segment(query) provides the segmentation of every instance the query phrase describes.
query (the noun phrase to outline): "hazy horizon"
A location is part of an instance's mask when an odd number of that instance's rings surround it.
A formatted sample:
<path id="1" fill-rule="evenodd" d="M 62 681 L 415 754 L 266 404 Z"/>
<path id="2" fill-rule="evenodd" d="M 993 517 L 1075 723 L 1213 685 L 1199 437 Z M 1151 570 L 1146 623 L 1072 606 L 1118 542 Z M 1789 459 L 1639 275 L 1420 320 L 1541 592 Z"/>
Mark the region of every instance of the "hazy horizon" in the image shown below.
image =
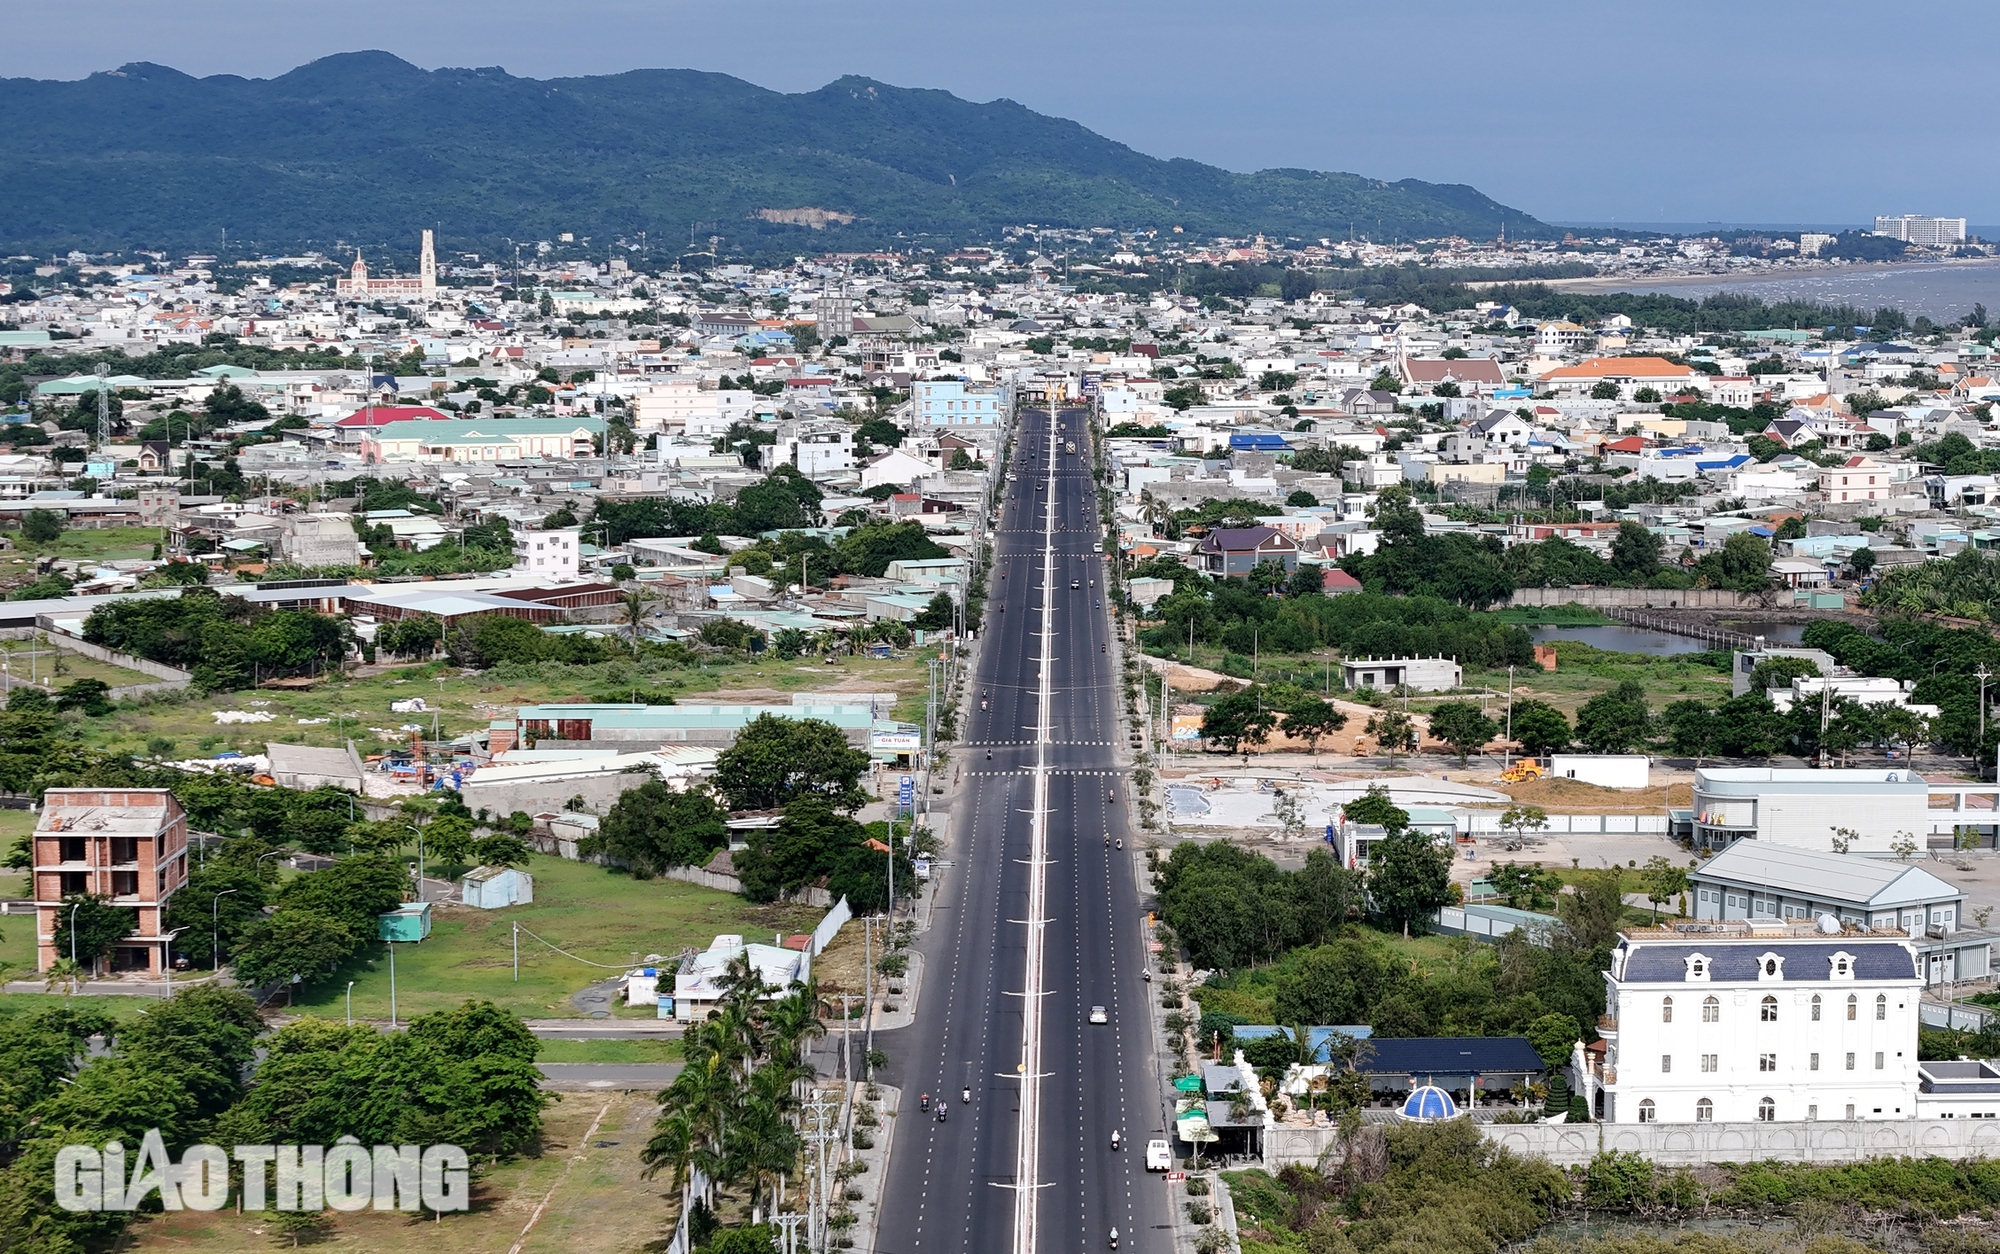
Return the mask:
<path id="1" fill-rule="evenodd" d="M 1916 165 L 1923 119 L 1867 104 L 1842 115 L 1836 101 L 1875 99 L 1868 86 L 1921 82 L 1923 118 L 1978 116 L 1990 70 L 1982 40 L 1879 40 L 1880 10 L 1848 0 L 1752 7 L 1705 0 L 1604 7 L 1563 0 L 1499 7 L 1421 1 L 1396 8 L 1273 0 L 1231 5 L 1113 0 L 1086 7 L 1021 0 L 997 23 L 990 9 L 944 9 L 910 0 L 858 0 L 838 8 L 801 0 L 768 0 L 751 23 L 739 12 L 673 0 L 576 0 L 553 19 L 548 6 L 520 0 L 436 0 L 424 5 L 356 0 L 336 10 L 244 0 L 197 0 L 167 9 L 137 0 L 15 0 L 0 64 L 4 76 L 73 79 L 142 60 L 197 74 L 269 78 L 332 53 L 381 48 L 423 67 L 496 65 L 534 79 L 660 68 L 707 69 L 787 92 L 812 90 L 847 73 L 984 101 L 1004 97 L 1080 124 L 1156 157 L 1187 157 L 1235 170 L 1298 167 L 1468 185 L 1546 222 L 1870 222 L 1876 214 L 1915 212 L 2000 222 L 2000 173 L 1987 162 L 1933 158 Z M 1931 31 L 1990 19 L 1991 11 L 1963 0 L 1942 0 L 1925 11 Z"/>

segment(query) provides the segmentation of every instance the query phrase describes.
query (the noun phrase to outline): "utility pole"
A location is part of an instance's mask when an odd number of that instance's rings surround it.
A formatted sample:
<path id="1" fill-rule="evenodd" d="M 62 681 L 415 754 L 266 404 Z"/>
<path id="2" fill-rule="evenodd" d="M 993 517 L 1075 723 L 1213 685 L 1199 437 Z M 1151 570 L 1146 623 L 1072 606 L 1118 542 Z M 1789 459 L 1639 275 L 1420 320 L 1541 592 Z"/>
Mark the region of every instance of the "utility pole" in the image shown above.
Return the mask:
<path id="1" fill-rule="evenodd" d="M 872 1081 L 872 1063 L 867 1056 L 872 1049 L 872 1038 L 874 1007 L 872 980 L 874 966 L 872 958 L 872 920 L 864 918 L 864 1012 L 866 1020 L 864 1056 L 864 1074 Z"/>
<path id="2" fill-rule="evenodd" d="M 1511 725 L 1512 706 L 1514 697 L 1514 666 L 1509 664 L 1509 682 L 1506 713 L 1506 743 L 1503 747 L 1503 769 L 1511 765 L 1511 746 L 1512 742 Z"/>
<path id="3" fill-rule="evenodd" d="M 109 405 L 110 393 L 108 381 L 110 371 L 107 363 L 99 362 L 95 369 L 95 374 L 98 381 L 97 397 L 98 401 L 98 424 L 97 441 L 100 454 L 111 439 Z"/>

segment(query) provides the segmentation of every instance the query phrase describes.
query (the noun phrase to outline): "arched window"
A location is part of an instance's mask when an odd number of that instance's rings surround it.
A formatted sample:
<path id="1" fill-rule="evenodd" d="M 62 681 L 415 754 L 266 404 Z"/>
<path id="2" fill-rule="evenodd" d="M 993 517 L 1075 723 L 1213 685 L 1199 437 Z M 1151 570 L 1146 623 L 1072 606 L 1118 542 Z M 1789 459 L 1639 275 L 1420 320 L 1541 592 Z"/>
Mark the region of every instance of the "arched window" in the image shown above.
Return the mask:
<path id="1" fill-rule="evenodd" d="M 1767 958 L 1764 963 L 1764 972 L 1766 976 L 1777 976 L 1779 967 L 1777 959 L 1773 958 Z"/>
<path id="2" fill-rule="evenodd" d="M 1705 998 L 1702 1005 L 1702 1021 L 1708 1023 L 1714 1023 L 1719 1022 L 1720 1003 L 1716 996 L 1711 995 Z"/>
<path id="3" fill-rule="evenodd" d="M 1858 1000 L 1856 995 L 1850 994 L 1847 999 L 1846 1008 L 1846 1017 L 1848 1021 L 1855 1021 L 1857 1018 L 1857 1010 Z"/>
<path id="4" fill-rule="evenodd" d="M 1650 1123 L 1656 1121 L 1656 1105 L 1652 1099 L 1643 1099 L 1639 1106 L 1639 1123 Z"/>
<path id="5" fill-rule="evenodd" d="M 1663 999 L 1662 1008 L 1662 1023 L 1670 1023 L 1673 1021 L 1673 1015 L 1674 1005 L 1672 996 L 1669 996 Z"/>
<path id="6" fill-rule="evenodd" d="M 1761 1000 L 1760 1011 L 1760 1021 L 1765 1022 L 1776 1022 L 1778 1018 L 1778 1003 L 1775 996 L 1767 995 Z"/>
<path id="7" fill-rule="evenodd" d="M 1713 1121 L 1713 1104 L 1711 1100 L 1704 1097 L 1696 1103 L 1696 1122 L 1705 1123 Z"/>
<path id="8" fill-rule="evenodd" d="M 1822 999 L 1820 995 L 1814 994 L 1811 1000 L 1810 1016 L 1812 1021 L 1816 1022 L 1821 1020 L 1822 1006 Z"/>
<path id="9" fill-rule="evenodd" d="M 1875 1020 L 1882 1021 L 1886 1019 L 1887 998 L 1885 994 L 1878 994 L 1875 1004 Z"/>
<path id="10" fill-rule="evenodd" d="M 1775 1122 L 1776 1105 L 1774 1099 L 1768 1096 L 1761 1099 L 1758 1106 L 1757 1115 L 1758 1120 L 1764 1122 Z"/>

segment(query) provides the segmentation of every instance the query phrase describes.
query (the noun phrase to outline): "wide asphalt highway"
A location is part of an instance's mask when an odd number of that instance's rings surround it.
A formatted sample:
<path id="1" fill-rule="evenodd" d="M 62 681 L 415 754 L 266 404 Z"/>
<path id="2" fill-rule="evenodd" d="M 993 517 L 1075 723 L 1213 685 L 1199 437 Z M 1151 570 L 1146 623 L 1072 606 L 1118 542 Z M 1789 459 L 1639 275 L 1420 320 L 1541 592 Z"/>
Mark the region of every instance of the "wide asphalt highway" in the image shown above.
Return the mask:
<path id="1" fill-rule="evenodd" d="M 915 1023 L 880 1040 L 890 1059 L 887 1079 L 904 1090 L 876 1247 L 883 1254 L 1025 1254 L 1106 1250 L 1115 1225 L 1121 1251 L 1171 1254 L 1172 1236 L 1163 1178 L 1144 1172 L 1144 1142 L 1165 1133 L 1149 1016 L 1144 948 L 1126 779 L 1114 771 L 1114 743 L 1121 731 L 1091 452 L 1084 410 L 1025 411 L 995 535 L 995 569 L 965 743 L 954 754 L 966 773 L 953 805 L 952 865 L 941 870 L 933 925 L 919 943 L 927 973 Z M 1026 988 L 1032 882 L 1041 873 L 1041 989 Z M 1040 868 L 1032 865 L 1037 769 L 1046 779 L 1047 822 Z M 950 1107 L 944 1124 L 918 1108 L 925 1092 Z M 1039 1075 L 1023 1076 L 1022 1063 L 1038 1047 Z M 1038 1114 L 1024 1142 L 1023 1097 Z M 1041 679 L 1045 597 L 1049 675 Z M 1031 1187 L 1032 1213 L 1016 1212 L 1022 1187 Z M 1026 997 L 1038 993 L 1039 1023 L 1030 1023 Z M 1108 1023 L 1087 1022 L 1095 1006 L 1105 1007 Z M 1114 1129 L 1126 1146 L 1111 1150 Z"/>

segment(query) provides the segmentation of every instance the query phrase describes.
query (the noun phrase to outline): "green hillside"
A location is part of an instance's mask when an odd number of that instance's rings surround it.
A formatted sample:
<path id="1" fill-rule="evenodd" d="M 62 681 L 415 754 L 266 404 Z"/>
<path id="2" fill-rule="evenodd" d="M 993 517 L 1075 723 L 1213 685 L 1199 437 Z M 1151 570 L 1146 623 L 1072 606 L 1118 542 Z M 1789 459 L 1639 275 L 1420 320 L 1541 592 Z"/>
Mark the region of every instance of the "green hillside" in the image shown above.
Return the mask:
<path id="1" fill-rule="evenodd" d="M 1161 160 L 1006 100 L 977 105 L 941 91 L 903 89 L 852 76 L 800 95 L 771 91 L 725 75 L 670 69 L 547 81 L 513 77 L 498 69 L 424 71 L 383 52 L 332 55 L 271 80 L 192 76 L 143 62 L 74 82 L 0 79 L 0 167 L 8 192 L 0 248 L 214 246 L 222 236 L 274 250 L 341 240 L 405 244 L 414 229 L 437 223 L 451 243 L 544 239 L 565 231 L 602 240 L 640 233 L 671 248 L 714 232 L 735 243 L 839 247 L 922 233 L 960 241 L 988 237 L 1005 224 L 1184 228 L 1196 233 L 1414 237 L 1542 233 L 1542 224 L 1467 187 L 1298 170 L 1238 174 L 1189 160 Z M 758 211 L 806 208 L 856 215 L 853 223 L 820 230 L 759 220 Z"/>

